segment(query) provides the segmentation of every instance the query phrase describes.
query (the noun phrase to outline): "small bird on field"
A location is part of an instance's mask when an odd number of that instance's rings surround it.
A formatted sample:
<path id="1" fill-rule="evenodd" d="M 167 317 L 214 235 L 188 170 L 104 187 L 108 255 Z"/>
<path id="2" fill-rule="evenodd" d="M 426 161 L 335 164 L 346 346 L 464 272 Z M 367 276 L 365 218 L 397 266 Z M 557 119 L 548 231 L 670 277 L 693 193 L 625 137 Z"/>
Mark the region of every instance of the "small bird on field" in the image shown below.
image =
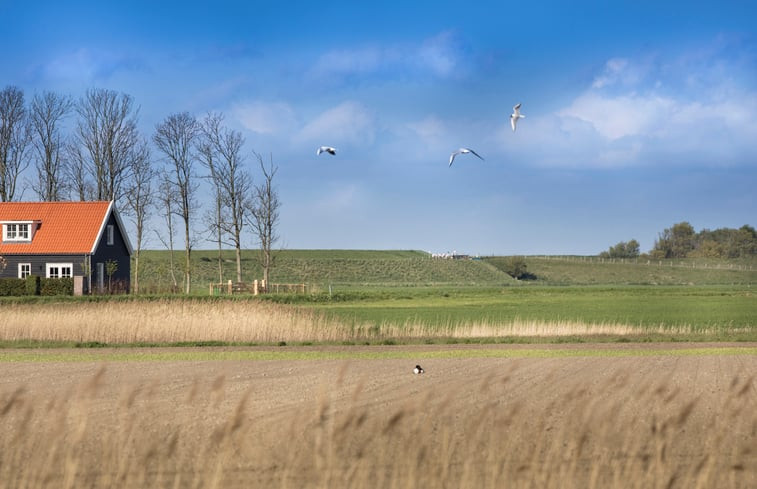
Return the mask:
<path id="1" fill-rule="evenodd" d="M 335 156 L 336 153 L 336 149 L 332 147 L 328 146 L 320 146 L 317 150 L 317 155 L 321 155 L 320 154 L 325 152 Z"/>
<path id="2" fill-rule="evenodd" d="M 521 103 L 517 103 L 513 108 L 513 114 L 510 115 L 510 119 L 511 125 L 513 132 L 515 132 L 518 119 L 522 118 L 526 118 L 525 117 L 524 115 L 520 114 Z"/>
<path id="3" fill-rule="evenodd" d="M 458 154 L 466 154 L 470 153 L 474 155 L 480 159 L 484 160 L 481 156 L 471 149 L 467 148 L 461 148 L 456 151 L 452 153 L 451 153 L 449 161 L 449 166 L 451 166 L 455 158 Z"/>
<path id="4" fill-rule="evenodd" d="M 421 374 L 425 373 L 424 369 L 419 365 L 416 365 L 413 371 L 414 374 Z"/>

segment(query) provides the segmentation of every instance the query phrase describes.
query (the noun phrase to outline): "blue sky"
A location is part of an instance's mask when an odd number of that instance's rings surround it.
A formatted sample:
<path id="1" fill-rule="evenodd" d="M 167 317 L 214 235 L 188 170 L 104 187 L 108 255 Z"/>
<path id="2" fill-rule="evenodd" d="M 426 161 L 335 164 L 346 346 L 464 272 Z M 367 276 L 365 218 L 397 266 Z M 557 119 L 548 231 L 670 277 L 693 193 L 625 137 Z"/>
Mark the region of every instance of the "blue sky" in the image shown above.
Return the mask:
<path id="1" fill-rule="evenodd" d="M 281 198 L 280 244 L 288 248 L 420 249 L 435 252 L 455 251 L 473 254 L 595 254 L 620 241 L 636 239 L 647 252 L 661 230 L 686 219 L 697 229 L 757 225 L 757 5 L 750 1 L 680 2 L 621 1 L 617 2 L 393 2 L 173 2 L 12 2 L 0 0 L 0 84 L 21 86 L 28 96 L 46 89 L 80 98 L 89 87 L 108 88 L 132 95 L 140 108 L 139 125 L 147 137 L 167 115 L 186 110 L 200 117 L 209 111 L 224 112 L 228 125 L 243 132 L 247 150 L 273 156 L 280 169 L 276 179 Z M 513 134 L 509 126 L 509 114 L 519 101 L 526 116 Z M 486 161 L 463 154 L 448 168 L 449 154 L 461 146 L 475 149 Z M 314 154 L 321 144 L 338 147 L 337 156 Z"/>

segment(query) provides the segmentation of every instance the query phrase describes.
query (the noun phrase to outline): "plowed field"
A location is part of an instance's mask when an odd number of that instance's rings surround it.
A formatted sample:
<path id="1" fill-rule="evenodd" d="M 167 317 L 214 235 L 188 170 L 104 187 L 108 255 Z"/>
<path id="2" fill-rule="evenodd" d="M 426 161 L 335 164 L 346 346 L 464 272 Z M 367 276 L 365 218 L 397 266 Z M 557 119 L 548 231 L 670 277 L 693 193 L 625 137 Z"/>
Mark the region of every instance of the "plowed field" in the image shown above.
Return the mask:
<path id="1" fill-rule="evenodd" d="M 321 347 L 109 350 L 0 350 L 0 487 L 621 487 L 757 487 L 757 344 L 719 344 L 585 345 Z M 420 363 L 427 373 L 414 376 L 412 368 Z"/>

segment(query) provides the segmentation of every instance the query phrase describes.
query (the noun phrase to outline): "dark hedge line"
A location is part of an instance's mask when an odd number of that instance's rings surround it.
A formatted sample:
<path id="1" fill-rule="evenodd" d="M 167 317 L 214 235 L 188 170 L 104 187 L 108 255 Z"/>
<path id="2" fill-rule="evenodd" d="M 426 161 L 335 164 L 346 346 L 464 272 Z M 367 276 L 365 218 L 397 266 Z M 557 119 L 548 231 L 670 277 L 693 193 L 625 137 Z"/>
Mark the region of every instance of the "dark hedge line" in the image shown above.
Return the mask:
<path id="1" fill-rule="evenodd" d="M 32 296 L 37 295 L 48 296 L 73 295 L 73 278 L 42 278 L 35 276 L 29 276 L 25 279 L 13 278 L 0 278 L 0 296 Z"/>

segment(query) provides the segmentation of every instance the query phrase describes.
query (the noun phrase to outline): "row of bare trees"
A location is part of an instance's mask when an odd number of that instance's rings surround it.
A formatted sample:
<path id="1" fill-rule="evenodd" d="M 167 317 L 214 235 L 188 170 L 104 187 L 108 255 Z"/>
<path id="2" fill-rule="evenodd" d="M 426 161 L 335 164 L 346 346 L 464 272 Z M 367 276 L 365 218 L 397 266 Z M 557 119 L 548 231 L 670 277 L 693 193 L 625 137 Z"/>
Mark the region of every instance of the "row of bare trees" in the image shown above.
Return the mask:
<path id="1" fill-rule="evenodd" d="M 150 226 L 156 224 L 149 219 L 157 211 L 163 218 L 165 232 L 153 231 L 171 252 L 170 268 L 175 289 L 179 284 L 173 272 L 174 232 L 181 226 L 185 248 L 183 288 L 187 294 L 191 286 L 191 251 L 198 238 L 194 227 L 202 207 L 197 195 L 202 183 L 207 181 L 212 189 L 212 209 L 207 209 L 203 221 L 218 247 L 219 280 L 223 280 L 221 252 L 225 247 L 234 247 L 236 259 L 236 281 L 242 281 L 241 251 L 246 231 L 260 243 L 260 259 L 266 283 L 273 263 L 272 249 L 276 242 L 280 202 L 273 183 L 277 170 L 272 157 L 266 163 L 261 155 L 253 151 L 250 155 L 257 161 L 261 174 L 260 183 L 255 185 L 248 164 L 243 134 L 226 126 L 222 114 L 210 113 L 200 120 L 187 112 L 171 114 L 158 124 L 149 140 L 141 135 L 138 126 L 139 109 L 131 96 L 106 89 L 91 88 L 78 100 L 49 91 L 38 94 L 27 105 L 23 90 L 9 85 L 0 92 L 0 202 L 20 200 L 25 190 L 31 190 L 41 201 L 74 200 L 112 200 L 132 220 L 135 230 L 135 266 L 132 289 L 139 292 L 139 255 Z"/>

